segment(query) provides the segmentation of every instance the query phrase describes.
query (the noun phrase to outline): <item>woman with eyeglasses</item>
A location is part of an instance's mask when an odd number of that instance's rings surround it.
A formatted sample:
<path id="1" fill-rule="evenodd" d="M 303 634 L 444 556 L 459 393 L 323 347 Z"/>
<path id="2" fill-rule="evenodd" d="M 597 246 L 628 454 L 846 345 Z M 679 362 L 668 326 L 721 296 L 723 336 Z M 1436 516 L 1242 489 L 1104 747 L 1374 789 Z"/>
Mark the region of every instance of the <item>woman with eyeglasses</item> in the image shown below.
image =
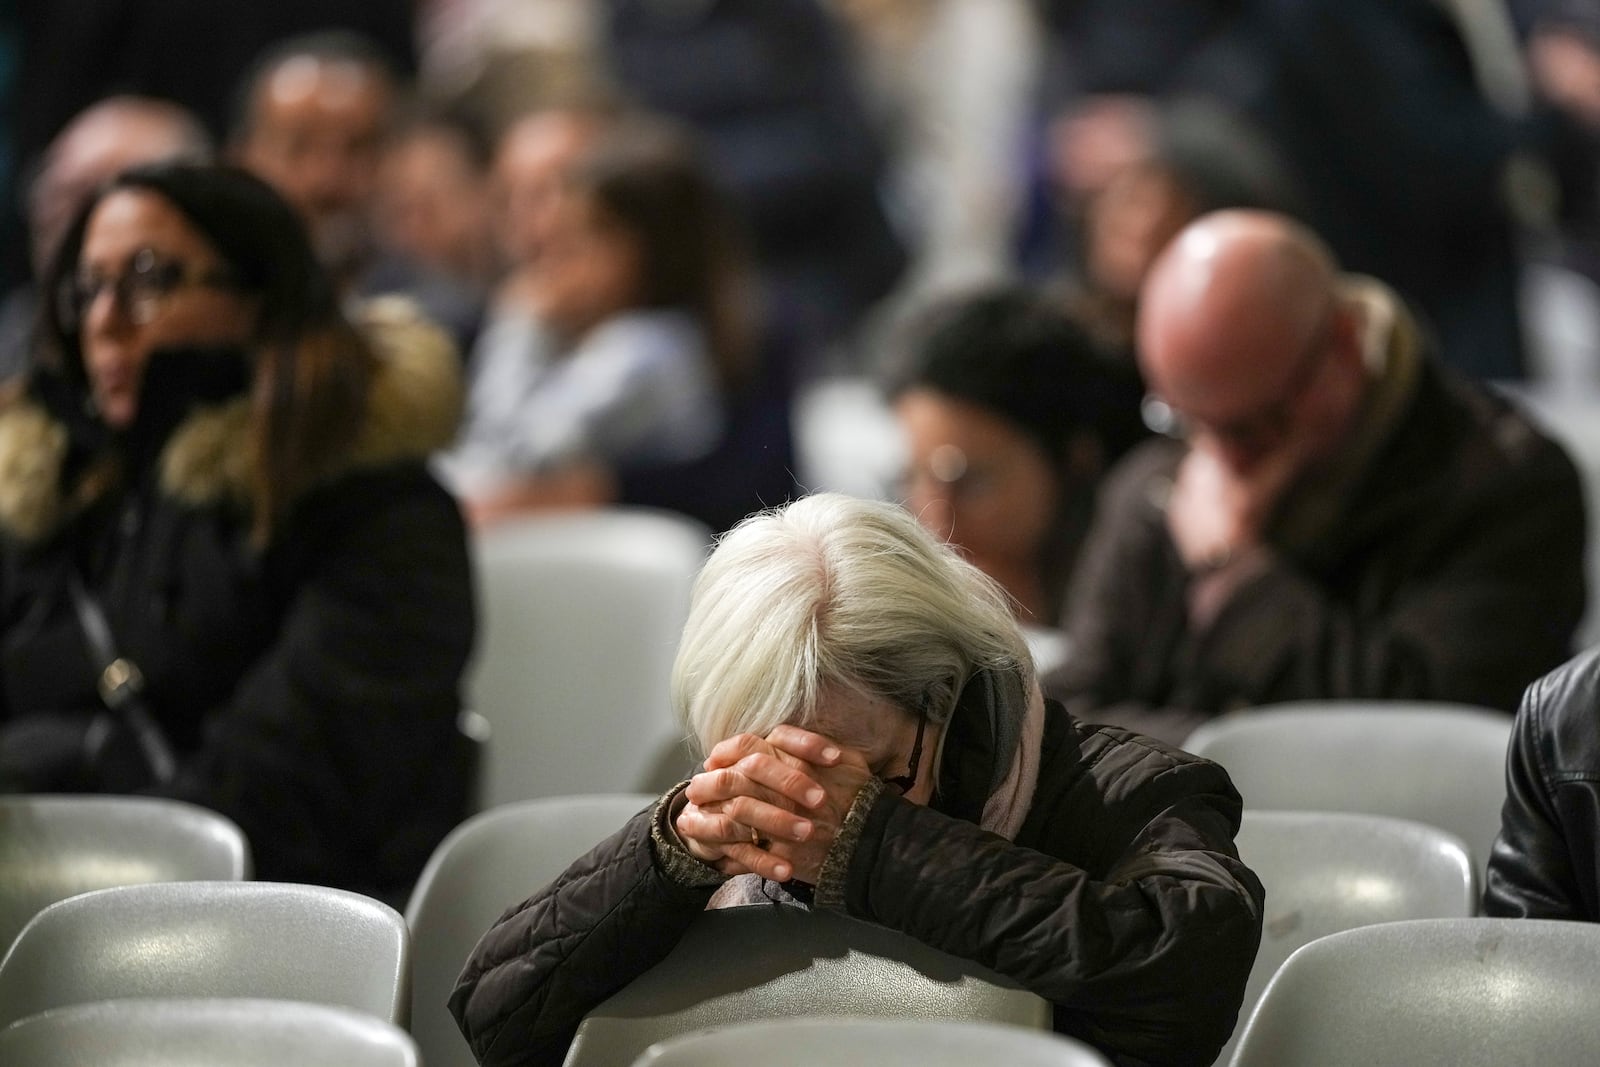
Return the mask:
<path id="1" fill-rule="evenodd" d="M 1138 416 L 1142 387 L 1136 370 L 1103 354 L 1066 311 L 1030 287 L 1007 284 L 941 300 L 912 322 L 890 381 L 888 393 L 909 454 L 899 498 L 933 534 L 947 541 L 1006 590 L 1023 625 L 1047 629 L 1059 626 L 1070 573 L 1092 516 L 1096 491 L 1105 471 L 1146 434 Z"/>
<path id="2" fill-rule="evenodd" d="M 1125 731 L 1079 724 L 1040 695 L 1025 642 L 999 588 L 895 505 L 823 493 L 748 519 L 723 538 L 699 578 L 674 669 L 673 700 L 707 757 L 701 770 L 498 921 L 478 943 L 451 998 L 451 1008 L 482 1064 L 559 1064 L 583 1015 L 665 956 L 704 908 L 773 900 L 833 909 L 884 925 L 1014 979 L 1055 1004 L 1055 1028 L 1099 1047 L 1120 1063 L 1209 1064 L 1230 1033 L 1260 936 L 1262 889 L 1233 848 L 1241 802 L 1221 767 Z"/>
<path id="3" fill-rule="evenodd" d="M 458 684 L 474 630 L 465 539 L 458 508 L 425 469 L 427 455 L 452 437 L 461 405 L 453 352 L 445 338 L 401 305 L 371 305 L 357 324 L 345 316 L 295 214 L 267 185 L 239 170 L 182 164 L 129 170 L 92 195 L 69 231 L 47 280 L 38 368 L 0 413 L 0 790 L 142 792 L 191 800 L 230 815 L 248 834 L 258 877 L 333 884 L 400 900 L 436 842 L 466 812 L 472 752 L 457 732 Z"/>

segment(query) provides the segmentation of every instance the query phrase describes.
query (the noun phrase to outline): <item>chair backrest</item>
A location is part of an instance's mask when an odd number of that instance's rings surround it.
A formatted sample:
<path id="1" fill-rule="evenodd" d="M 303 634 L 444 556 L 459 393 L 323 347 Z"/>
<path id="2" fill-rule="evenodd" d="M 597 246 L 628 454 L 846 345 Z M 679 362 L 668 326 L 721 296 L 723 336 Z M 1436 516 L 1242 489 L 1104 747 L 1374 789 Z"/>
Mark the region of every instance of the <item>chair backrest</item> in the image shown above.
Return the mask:
<path id="1" fill-rule="evenodd" d="M 186 803 L 154 798 L 116 796 L 0 795 L 0 958 L 28 920 L 49 904 L 83 892 L 120 885 L 182 880 L 244 880 L 252 873 L 246 837 L 236 824 L 218 813 Z"/>
<path id="2" fill-rule="evenodd" d="M 1246 1028 L 1233 1067 L 1368 1067 L 1373 1064 L 1404 1064 L 1408 1067 L 1473 1067 L 1516 1063 L 1555 1067 L 1590 1067 L 1600 1054 L 1600 1012 L 1595 1011 L 1594 992 L 1600 985 L 1600 925 L 1548 920 L 1471 918 L 1414 920 L 1358 928 L 1316 940 L 1293 954 L 1270 983 Z"/>
<path id="3" fill-rule="evenodd" d="M 780 1017 L 835 1015 L 991 1021 L 1044 1029 L 1051 1025 L 1051 1007 L 1044 999 L 974 963 L 942 953 L 900 933 L 833 913 L 776 904 L 711 910 L 698 917 L 672 952 L 661 962 L 589 1013 L 580 1025 L 565 1067 L 598 1067 L 629 1063 L 651 1045 L 666 1038 L 715 1025 Z"/>
<path id="4" fill-rule="evenodd" d="M 347 1007 L 402 1025 L 408 1020 L 410 964 L 407 932 L 400 914 L 373 898 L 325 887 L 267 882 L 172 882 L 104 889 L 68 898 L 44 909 L 27 924 L 0 965 L 0 1026 L 28 1015 L 66 1005 L 129 997 L 249 997 L 296 1000 Z"/>
<path id="5" fill-rule="evenodd" d="M 1209 723 L 1191 735 L 1184 748 L 1224 765 L 1249 809 L 1344 811 L 1406 818 L 1440 827 L 1465 841 L 1476 870 L 1483 871 L 1499 827 L 1505 792 L 1505 759 L 1512 719 L 1503 712 L 1460 705 L 1413 702 L 1333 701 L 1284 704 L 1243 711 Z"/>
<path id="6" fill-rule="evenodd" d="M 435 850 L 409 900 L 405 916 L 412 935 L 413 991 L 411 1030 L 429 1067 L 475 1067 L 476 1062 L 445 1004 L 466 959 L 479 938 L 508 907 L 528 897 L 656 798 L 642 794 L 549 798 L 504 805 L 468 819 L 449 834 Z"/>
<path id="7" fill-rule="evenodd" d="M 479 533 L 473 541 L 482 624 L 479 645 L 469 675 L 470 705 L 490 722 L 491 732 L 481 794 L 485 806 L 530 798 L 602 791 L 656 791 L 681 777 L 680 738 L 669 699 L 670 670 L 687 613 L 692 583 L 707 554 L 711 534 L 702 524 L 667 512 L 614 508 L 590 512 L 532 517 L 499 524 Z"/>
<path id="8" fill-rule="evenodd" d="M 394 1024 L 348 1009 L 302 1002 L 242 998 L 192 999 L 139 998 L 97 1002 L 50 1010 L 25 1018 L 0 1032 L 0 1062 L 10 1067 L 329 1067 L 418 1067 L 419 1057 L 412 1039 Z"/>
<path id="9" fill-rule="evenodd" d="M 988 1023 L 944 1020 L 861 1018 L 797 1018 L 736 1024 L 683 1035 L 653 1045 L 634 1063 L 634 1067 L 802 1067 L 824 1064 L 871 1064 L 875 1067 L 970 1067 L 975 1064 L 995 1064 L 1010 1067 L 1110 1067 L 1103 1055 L 1079 1041 L 1039 1030 Z"/>
<path id="10" fill-rule="evenodd" d="M 901 472 L 909 451 L 902 431 L 885 398 L 880 383 L 866 375 L 843 375 L 813 380 L 799 390 L 794 403 L 794 436 L 800 483 L 808 491 L 837 491 L 871 499 L 883 498 Z"/>
<path id="11" fill-rule="evenodd" d="M 1379 816 L 1339 813 L 1246 811 L 1236 842 L 1241 858 L 1261 879 L 1267 895 L 1261 944 L 1246 989 L 1235 1035 L 1215 1063 L 1226 1064 L 1250 1013 L 1274 973 L 1296 949 L 1322 936 L 1360 926 L 1405 919 L 1470 917 L 1476 913 L 1479 885 L 1464 844 L 1457 837 L 1425 824 Z"/>

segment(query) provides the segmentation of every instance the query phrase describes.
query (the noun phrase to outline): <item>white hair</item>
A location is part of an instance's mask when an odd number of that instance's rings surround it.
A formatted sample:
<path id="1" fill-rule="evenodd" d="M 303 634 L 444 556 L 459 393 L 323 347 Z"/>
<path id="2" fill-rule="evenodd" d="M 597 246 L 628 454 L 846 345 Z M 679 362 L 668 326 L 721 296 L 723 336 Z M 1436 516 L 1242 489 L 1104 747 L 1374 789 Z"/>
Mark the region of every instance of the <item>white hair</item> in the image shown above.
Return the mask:
<path id="1" fill-rule="evenodd" d="M 1035 684 L 1032 660 L 1006 595 L 998 585 L 929 534 L 898 505 L 825 492 L 746 519 L 722 538 L 698 579 L 671 679 L 674 706 L 704 751 L 738 732 L 765 734 L 782 723 L 813 724 L 826 691 L 841 686 L 875 696 L 914 715 L 924 713 L 935 723 L 948 722 L 965 683 L 979 670 L 989 670 L 1000 685 L 1023 698 Z"/>

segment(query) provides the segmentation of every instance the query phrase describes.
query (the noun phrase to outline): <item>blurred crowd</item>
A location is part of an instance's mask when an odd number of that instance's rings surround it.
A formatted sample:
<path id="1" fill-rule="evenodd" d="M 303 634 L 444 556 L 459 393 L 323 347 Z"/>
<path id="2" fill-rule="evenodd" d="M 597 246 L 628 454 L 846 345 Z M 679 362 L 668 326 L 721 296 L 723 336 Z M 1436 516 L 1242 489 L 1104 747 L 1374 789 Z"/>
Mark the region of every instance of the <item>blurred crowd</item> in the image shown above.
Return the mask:
<path id="1" fill-rule="evenodd" d="M 356 846 L 319 839 L 322 814 L 362 801 L 383 774 L 352 756 L 362 735 L 300 736 L 329 707 L 356 713 L 376 648 L 418 672 L 432 732 L 395 745 L 413 764 L 442 743 L 471 630 L 462 547 L 470 531 L 534 511 L 625 503 L 675 508 L 722 532 L 753 511 L 800 495 L 792 418 L 807 388 L 840 375 L 873 381 L 905 435 L 907 463 L 891 495 L 1004 588 L 1020 623 L 1065 636 L 1070 655 L 1043 683 L 1076 714 L 1180 742 L 1197 723 L 1235 707 L 1314 696 L 1449 698 L 1510 709 L 1526 685 L 1567 656 L 1583 603 L 1584 506 L 1571 460 L 1485 384 L 1532 380 L 1600 387 L 1600 2 L 1580 0 L 619 0 L 64 0 L 21 7 L 0 24 L 9 190 L 0 365 L 13 405 L 0 420 L 0 518 L 7 526 L 0 768 L 24 784 L 100 788 L 142 780 L 269 823 L 239 796 L 264 739 L 337 747 L 278 870 L 341 881 L 325 850 L 360 846 L 393 892 L 465 804 L 465 770 L 402 842 L 369 824 Z M 327 537 L 354 512 L 352 483 L 404 467 L 413 507 L 389 565 L 426 576 L 400 643 L 368 614 L 369 642 L 317 665 L 292 656 L 299 631 L 372 606 L 316 566 L 371 550 Z M 36 666 L 88 641 L 91 662 L 139 645 L 167 754 L 141 771 L 107 757 L 93 715 L 40 725 L 93 691 L 57 692 Z M 183 613 L 221 587 L 247 650 L 215 679 L 183 675 L 220 609 Z M 222 473 L 191 492 L 191 418 L 222 400 L 237 424 L 205 439 Z M 266 661 L 282 672 L 233 736 L 206 726 L 213 706 L 246 703 Z M 168 527 L 149 519 L 172 498 L 209 512 L 203 532 Z M 416 345 L 453 355 L 417 380 L 389 372 Z M 112 646 L 97 642 L 79 588 L 110 602 Z M 308 711 L 292 728 L 260 717 L 268 697 Z M 466 525 L 438 512 L 440 484 L 458 501 Z M 351 671 L 339 693 L 306 682 Z M 395 506 L 396 483 L 365 490 Z"/>

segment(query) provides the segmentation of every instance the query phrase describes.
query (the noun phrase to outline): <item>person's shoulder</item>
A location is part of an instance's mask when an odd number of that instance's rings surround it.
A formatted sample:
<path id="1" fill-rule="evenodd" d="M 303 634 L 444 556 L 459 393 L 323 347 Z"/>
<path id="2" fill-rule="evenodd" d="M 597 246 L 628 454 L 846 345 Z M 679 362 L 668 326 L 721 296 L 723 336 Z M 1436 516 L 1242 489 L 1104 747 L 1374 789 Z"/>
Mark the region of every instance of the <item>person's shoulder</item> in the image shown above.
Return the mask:
<path id="1" fill-rule="evenodd" d="M 69 429 L 30 392 L 25 381 L 15 380 L 0 384 L 0 534 L 25 541 L 36 541 L 55 528 L 65 507 L 60 484 L 69 445 Z"/>
<path id="2" fill-rule="evenodd" d="M 1232 792 L 1232 786 L 1222 768 L 1211 761 L 1144 734 L 1119 727 L 1077 720 L 1056 704 L 1054 760 L 1057 766 L 1077 765 L 1107 803 L 1133 799 L 1153 788 L 1177 793 L 1215 791 Z"/>
<path id="3" fill-rule="evenodd" d="M 1471 380 L 1432 359 L 1427 360 L 1415 412 L 1421 417 L 1413 420 L 1413 432 L 1430 434 L 1436 444 L 1447 447 L 1483 475 L 1510 474 L 1518 475 L 1543 467 L 1570 473 L 1575 480 L 1577 475 L 1565 451 L 1519 403 L 1495 387 Z"/>
<path id="4" fill-rule="evenodd" d="M 1533 736 L 1546 751 L 1554 769 L 1584 775 L 1591 778 L 1600 777 L 1600 648 L 1592 648 L 1579 654 L 1529 685 L 1519 713 L 1519 724 L 1524 734 Z"/>
<path id="5" fill-rule="evenodd" d="M 453 341 L 442 329 L 425 317 L 413 303 L 401 298 L 381 298 L 364 305 L 356 320 L 378 356 L 378 367 L 373 379 L 362 424 L 348 466 L 355 468 L 378 466 L 401 460 L 418 462 L 453 442 L 462 416 L 464 400 L 459 358 Z"/>

